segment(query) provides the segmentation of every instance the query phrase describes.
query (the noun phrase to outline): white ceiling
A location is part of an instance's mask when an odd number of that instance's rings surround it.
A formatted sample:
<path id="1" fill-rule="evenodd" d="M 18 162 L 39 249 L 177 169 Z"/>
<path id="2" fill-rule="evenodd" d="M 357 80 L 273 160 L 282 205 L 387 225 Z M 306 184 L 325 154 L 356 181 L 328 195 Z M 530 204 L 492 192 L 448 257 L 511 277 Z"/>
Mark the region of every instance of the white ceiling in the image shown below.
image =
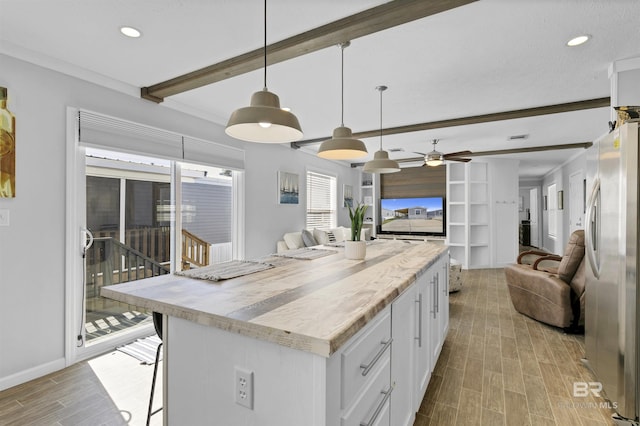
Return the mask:
<path id="1" fill-rule="evenodd" d="M 390 87 L 384 94 L 383 127 L 390 127 L 599 98 L 611 95 L 607 70 L 612 61 L 640 56 L 640 0 L 484 0 L 354 40 L 345 53 L 345 124 L 356 132 L 379 128 L 379 95 L 375 87 L 382 84 Z M 140 87 L 148 86 L 261 47 L 263 40 L 263 1 L 253 0 L 0 0 L 0 52 L 27 60 L 137 95 Z M 391 154 L 392 158 L 408 158 L 431 149 L 430 139 L 441 139 L 437 149 L 445 153 L 463 150 L 480 151 L 592 141 L 607 131 L 610 107 L 583 111 L 385 136 L 383 140 L 384 149 L 404 149 Z M 340 123 L 340 48 L 332 47 L 268 67 L 268 87 L 299 117 L 306 139 L 328 136 Z M 268 0 L 268 44 L 384 3 L 378 0 Z M 224 125 L 232 110 L 248 105 L 251 94 L 262 89 L 262 69 L 168 98 L 163 105 L 180 109 Z M 567 150 L 514 156 L 521 159 L 521 178 L 539 177 L 581 151 Z M 129 39 L 119 34 L 118 27 L 129 24 L 144 32 L 140 39 Z M 590 42 L 570 49 L 565 42 L 579 34 L 591 34 Z M 378 149 L 379 138 L 364 139 L 371 156 Z M 525 141 L 507 141 L 509 135 L 529 134 Z M 303 149 L 317 150 L 317 144 Z"/>

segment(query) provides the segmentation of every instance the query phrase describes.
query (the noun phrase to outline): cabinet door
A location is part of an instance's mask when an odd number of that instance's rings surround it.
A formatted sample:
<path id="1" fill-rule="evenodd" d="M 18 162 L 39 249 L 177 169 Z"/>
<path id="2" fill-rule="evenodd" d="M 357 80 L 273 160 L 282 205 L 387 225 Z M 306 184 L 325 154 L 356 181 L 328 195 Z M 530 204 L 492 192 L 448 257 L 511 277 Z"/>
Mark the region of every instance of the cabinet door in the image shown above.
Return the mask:
<path id="1" fill-rule="evenodd" d="M 449 324 L 449 277 L 450 269 L 449 256 L 443 256 L 440 270 L 442 275 L 442 281 L 440 295 L 441 299 L 440 308 L 440 325 L 441 345 L 443 344 L 448 332 Z"/>
<path id="2" fill-rule="evenodd" d="M 391 425 L 396 426 L 412 425 L 415 411 L 413 406 L 414 378 L 413 362 L 414 346 L 417 336 L 417 330 L 414 318 L 416 310 L 417 285 L 415 284 L 410 287 L 393 302 L 391 307 L 392 313 L 392 334 L 393 340 L 391 348 L 391 383 L 394 388 L 391 398 Z"/>
<path id="3" fill-rule="evenodd" d="M 415 316 L 416 330 L 416 338 L 414 342 L 415 366 L 414 379 L 415 379 L 414 388 L 414 410 L 417 411 L 421 403 L 431 376 L 431 352 L 430 348 L 431 342 L 431 325 L 433 321 L 433 305 L 432 301 L 434 277 L 431 268 L 417 279 L 415 306 L 416 312 Z"/>
<path id="4" fill-rule="evenodd" d="M 439 262 L 432 267 L 433 275 L 430 292 L 431 290 L 432 301 L 430 311 L 431 312 L 429 325 L 430 329 L 430 343 L 429 343 L 431 367 L 433 370 L 437 361 L 442 343 L 441 339 L 442 339 L 440 328 L 441 314 L 441 299 L 442 273 Z"/>
<path id="5" fill-rule="evenodd" d="M 449 304 L 448 291 L 448 261 L 445 255 L 433 266 L 434 280 L 434 284 L 432 289 L 434 301 L 433 306 L 433 319 L 431 333 L 431 365 L 433 370 L 439 357 L 448 329 Z"/>

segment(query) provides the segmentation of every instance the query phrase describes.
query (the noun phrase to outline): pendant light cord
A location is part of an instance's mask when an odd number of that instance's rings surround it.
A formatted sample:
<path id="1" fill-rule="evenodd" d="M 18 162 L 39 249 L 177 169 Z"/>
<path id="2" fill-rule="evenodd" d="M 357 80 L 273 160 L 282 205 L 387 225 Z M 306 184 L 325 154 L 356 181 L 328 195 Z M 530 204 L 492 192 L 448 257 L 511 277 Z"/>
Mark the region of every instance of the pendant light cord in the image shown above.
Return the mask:
<path id="1" fill-rule="evenodd" d="M 264 89 L 266 92 L 267 88 L 267 0 L 264 0 Z"/>
<path id="2" fill-rule="evenodd" d="M 341 127 L 344 127 L 344 50 L 345 46 L 346 45 L 342 44 L 340 45 L 341 49 Z"/>
<path id="3" fill-rule="evenodd" d="M 382 139 L 383 125 L 382 120 L 383 114 L 382 97 L 383 91 L 382 87 L 379 87 L 378 89 L 380 93 L 380 151 L 382 151 Z"/>

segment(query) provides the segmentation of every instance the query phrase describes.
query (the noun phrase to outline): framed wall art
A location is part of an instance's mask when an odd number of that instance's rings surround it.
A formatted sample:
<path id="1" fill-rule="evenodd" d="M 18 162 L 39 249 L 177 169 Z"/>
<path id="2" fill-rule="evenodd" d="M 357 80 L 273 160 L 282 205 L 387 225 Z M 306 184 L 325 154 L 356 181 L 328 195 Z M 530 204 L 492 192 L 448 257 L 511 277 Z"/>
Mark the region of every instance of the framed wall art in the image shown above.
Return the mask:
<path id="1" fill-rule="evenodd" d="M 343 207 L 353 207 L 353 187 L 350 185 L 344 184 L 343 187 Z"/>
<path id="2" fill-rule="evenodd" d="M 299 175 L 294 173 L 279 171 L 277 177 L 278 189 L 278 204 L 299 204 Z"/>

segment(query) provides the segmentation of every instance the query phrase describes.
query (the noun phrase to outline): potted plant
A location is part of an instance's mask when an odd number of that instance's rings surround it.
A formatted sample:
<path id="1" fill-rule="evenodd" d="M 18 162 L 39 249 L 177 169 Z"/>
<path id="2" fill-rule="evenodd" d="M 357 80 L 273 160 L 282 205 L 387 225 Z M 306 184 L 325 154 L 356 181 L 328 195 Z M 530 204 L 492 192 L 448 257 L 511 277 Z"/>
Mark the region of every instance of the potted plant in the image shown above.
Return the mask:
<path id="1" fill-rule="evenodd" d="M 359 260 L 364 259 L 366 252 L 366 241 L 361 241 L 361 233 L 364 220 L 364 216 L 368 206 L 363 204 L 359 204 L 354 208 L 350 205 L 348 206 L 351 225 L 351 240 L 345 241 L 345 257 L 349 259 L 355 259 Z"/>

